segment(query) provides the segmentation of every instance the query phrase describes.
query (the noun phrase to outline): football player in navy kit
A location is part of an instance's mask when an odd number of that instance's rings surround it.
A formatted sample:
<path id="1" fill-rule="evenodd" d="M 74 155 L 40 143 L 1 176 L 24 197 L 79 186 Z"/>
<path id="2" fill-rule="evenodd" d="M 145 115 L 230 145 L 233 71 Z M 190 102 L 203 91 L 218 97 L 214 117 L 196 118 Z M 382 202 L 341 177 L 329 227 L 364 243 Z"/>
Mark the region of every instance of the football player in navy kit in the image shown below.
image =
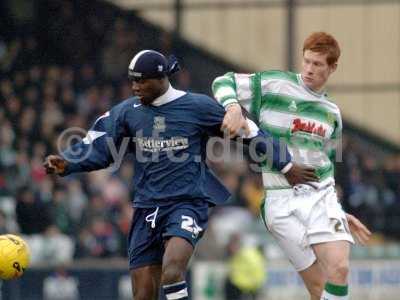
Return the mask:
<path id="1" fill-rule="evenodd" d="M 136 191 L 133 201 L 134 213 L 128 241 L 128 252 L 134 296 L 135 300 L 156 300 L 161 286 L 167 299 L 188 299 L 188 292 L 185 277 L 187 266 L 195 246 L 207 227 L 209 207 L 225 202 L 231 195 L 208 168 L 205 162 L 207 140 L 213 136 L 221 136 L 221 127 L 225 113 L 224 108 L 215 100 L 205 95 L 186 92 L 175 89 L 171 86 L 168 76 L 179 70 L 176 59 L 166 59 L 161 53 L 151 50 L 144 50 L 135 55 L 129 66 L 129 76 L 132 81 L 133 97 L 125 100 L 97 119 L 85 138 L 80 142 L 72 146 L 60 155 L 48 155 L 44 164 L 47 172 L 64 176 L 72 173 L 92 171 L 105 168 L 115 161 L 115 156 L 112 150 L 119 149 L 124 145 L 128 151 L 134 154 L 134 174 L 133 183 Z M 260 130 L 252 121 L 248 120 L 250 130 L 241 137 L 243 142 L 252 146 L 259 155 L 270 153 L 269 162 L 275 167 L 283 172 L 290 183 L 295 184 L 316 180 L 313 169 L 300 167 L 291 162 L 291 157 L 287 150 L 282 151 L 279 142 Z"/>

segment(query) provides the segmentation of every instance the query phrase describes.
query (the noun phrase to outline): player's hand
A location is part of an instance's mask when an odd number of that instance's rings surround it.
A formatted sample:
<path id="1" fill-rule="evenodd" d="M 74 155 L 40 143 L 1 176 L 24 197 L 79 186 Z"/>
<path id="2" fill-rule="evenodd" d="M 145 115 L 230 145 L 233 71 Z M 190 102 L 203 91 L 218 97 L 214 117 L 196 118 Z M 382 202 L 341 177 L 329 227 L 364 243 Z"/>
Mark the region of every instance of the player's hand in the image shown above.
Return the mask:
<path id="1" fill-rule="evenodd" d="M 47 156 L 43 165 L 45 169 L 47 174 L 58 174 L 56 175 L 63 174 L 65 171 L 68 163 L 65 159 L 58 155 L 51 155 Z"/>
<path id="2" fill-rule="evenodd" d="M 308 182 L 318 182 L 319 180 L 318 176 L 316 176 L 315 171 L 315 169 L 311 167 L 303 167 L 295 163 L 293 163 L 293 165 L 284 175 L 289 183 L 290 185 L 294 186 L 298 184 L 304 184 Z"/>
<path id="3" fill-rule="evenodd" d="M 227 133 L 231 139 L 232 138 L 236 136 L 244 134 L 246 136 L 250 134 L 250 130 L 248 126 L 248 124 L 246 120 L 242 114 L 242 110 L 240 105 L 238 104 L 232 104 L 228 106 L 221 128 L 221 130 Z"/>
<path id="4" fill-rule="evenodd" d="M 371 234 L 371 233 L 365 225 L 358 219 L 352 215 L 347 213 L 346 214 L 346 218 L 349 225 L 350 232 L 361 245 L 366 245 L 370 238 Z"/>

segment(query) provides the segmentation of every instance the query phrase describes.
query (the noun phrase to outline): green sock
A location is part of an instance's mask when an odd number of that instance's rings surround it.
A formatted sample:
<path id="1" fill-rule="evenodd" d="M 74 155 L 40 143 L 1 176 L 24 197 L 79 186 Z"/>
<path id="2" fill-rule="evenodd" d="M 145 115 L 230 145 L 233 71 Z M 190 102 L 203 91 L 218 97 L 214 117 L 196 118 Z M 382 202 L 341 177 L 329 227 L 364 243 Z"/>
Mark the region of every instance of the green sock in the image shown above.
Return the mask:
<path id="1" fill-rule="evenodd" d="M 327 282 L 324 290 L 321 297 L 321 300 L 345 300 L 349 299 L 348 296 L 348 285 L 342 286 L 344 285 L 338 285 Z"/>

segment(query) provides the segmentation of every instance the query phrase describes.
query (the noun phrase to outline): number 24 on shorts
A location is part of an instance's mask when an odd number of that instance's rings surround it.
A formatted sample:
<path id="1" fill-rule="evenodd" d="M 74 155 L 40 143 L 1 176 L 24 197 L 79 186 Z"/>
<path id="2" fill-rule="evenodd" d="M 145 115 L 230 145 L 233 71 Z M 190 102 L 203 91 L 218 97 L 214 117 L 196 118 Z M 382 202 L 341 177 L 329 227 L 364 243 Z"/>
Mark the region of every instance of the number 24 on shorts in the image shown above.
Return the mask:
<path id="1" fill-rule="evenodd" d="M 198 226 L 196 222 L 192 217 L 188 216 L 182 215 L 182 219 L 181 228 L 188 231 L 192 233 L 192 238 L 197 238 L 200 232 L 204 230 L 199 226 Z"/>
<path id="2" fill-rule="evenodd" d="M 331 219 L 335 222 L 334 224 L 334 228 L 335 232 L 345 232 L 350 234 L 350 230 L 346 219 L 344 218 L 340 219 Z"/>

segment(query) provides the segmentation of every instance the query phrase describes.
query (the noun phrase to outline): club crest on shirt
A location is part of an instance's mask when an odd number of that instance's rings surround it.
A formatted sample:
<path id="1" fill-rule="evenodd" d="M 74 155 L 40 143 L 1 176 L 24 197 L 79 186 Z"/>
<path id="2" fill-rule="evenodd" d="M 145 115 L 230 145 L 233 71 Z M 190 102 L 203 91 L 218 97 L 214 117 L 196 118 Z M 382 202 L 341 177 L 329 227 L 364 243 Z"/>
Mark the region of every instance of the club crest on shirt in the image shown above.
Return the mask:
<path id="1" fill-rule="evenodd" d="M 155 118 L 154 116 L 154 120 L 153 129 L 156 130 L 160 130 L 164 131 L 166 129 L 165 118 L 165 117 L 156 116 Z"/>
<path id="2" fill-rule="evenodd" d="M 290 103 L 289 107 L 288 107 L 291 112 L 293 112 L 297 111 L 297 106 L 295 101 L 294 100 Z"/>

